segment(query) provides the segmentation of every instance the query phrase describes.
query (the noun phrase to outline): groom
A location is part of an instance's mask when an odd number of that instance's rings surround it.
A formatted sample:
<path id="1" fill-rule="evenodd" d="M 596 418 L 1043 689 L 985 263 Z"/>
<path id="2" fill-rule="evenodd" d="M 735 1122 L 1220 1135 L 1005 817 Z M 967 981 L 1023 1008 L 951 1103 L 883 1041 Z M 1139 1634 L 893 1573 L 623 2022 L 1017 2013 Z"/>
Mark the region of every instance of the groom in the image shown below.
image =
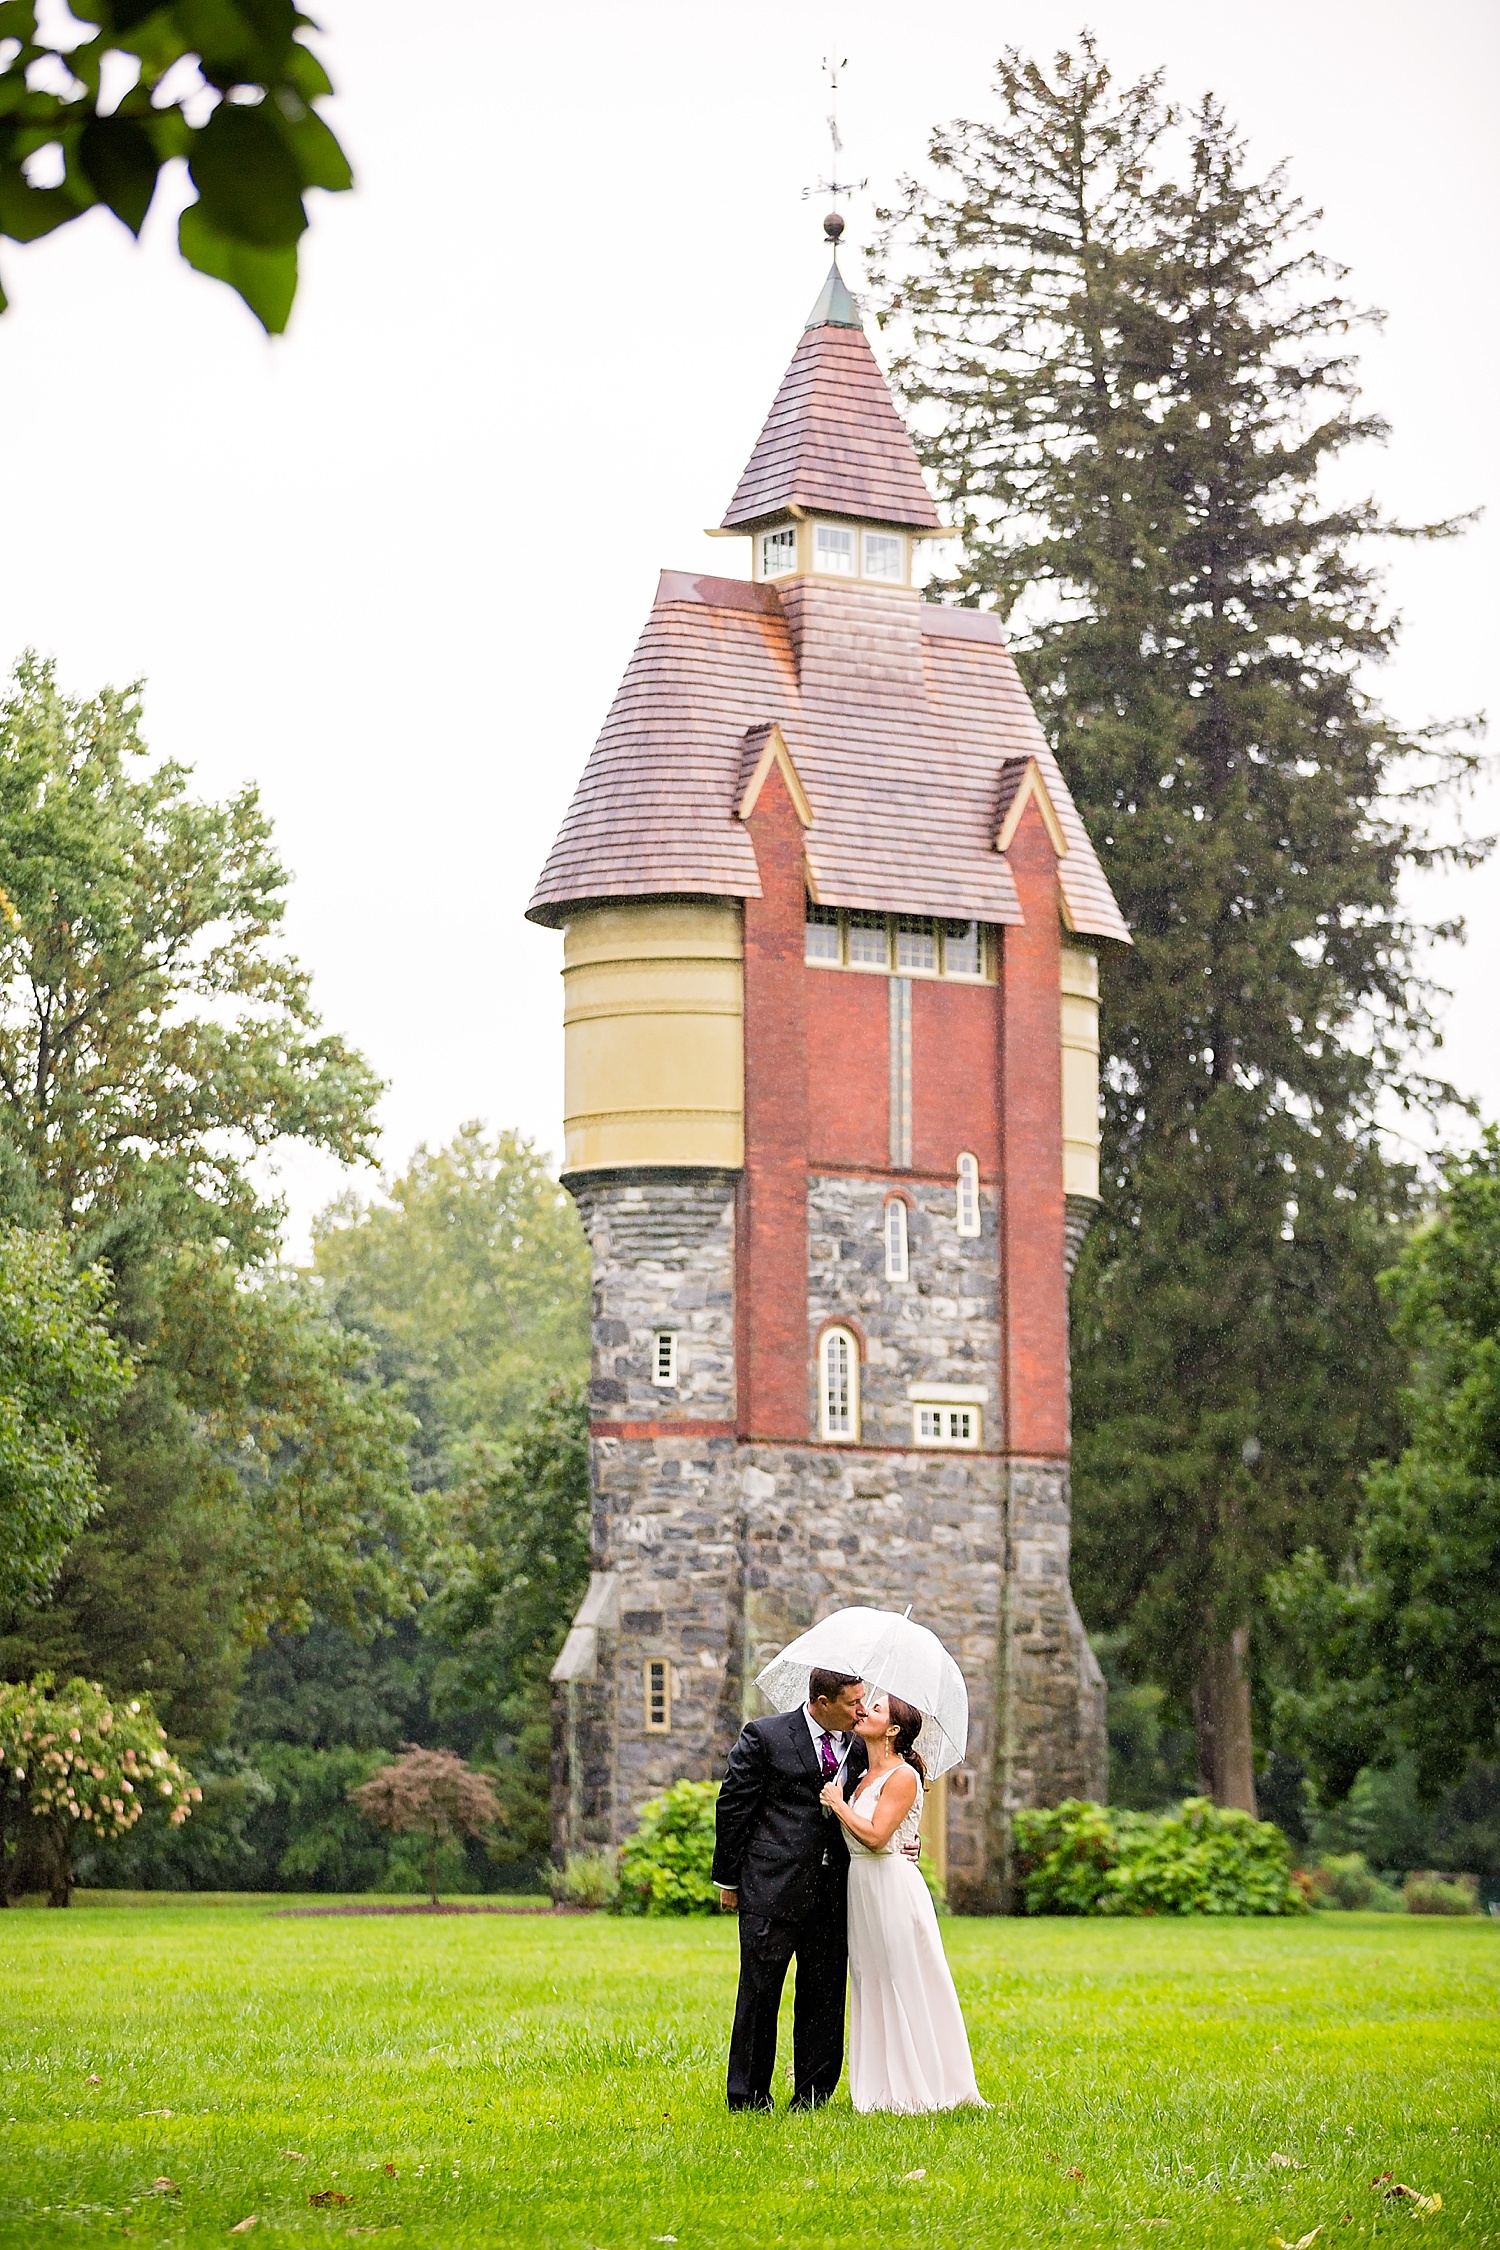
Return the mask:
<path id="1" fill-rule="evenodd" d="M 746 1724 L 730 1756 L 716 1811 L 716 1845 L 712 1873 L 724 1909 L 739 1916 L 740 1973 L 728 2068 L 728 2104 L 731 2109 L 771 2109 L 779 2001 L 790 1961 L 796 1956 L 793 2109 L 812 2109 L 830 2098 L 842 2071 L 847 1960 L 846 1895 L 848 1856 L 838 1825 L 819 1799 L 828 1780 L 838 1780 L 847 1799 L 867 1768 L 867 1751 L 853 1729 L 862 1712 L 863 1681 L 841 1672 L 813 1669 L 806 1706 Z"/>

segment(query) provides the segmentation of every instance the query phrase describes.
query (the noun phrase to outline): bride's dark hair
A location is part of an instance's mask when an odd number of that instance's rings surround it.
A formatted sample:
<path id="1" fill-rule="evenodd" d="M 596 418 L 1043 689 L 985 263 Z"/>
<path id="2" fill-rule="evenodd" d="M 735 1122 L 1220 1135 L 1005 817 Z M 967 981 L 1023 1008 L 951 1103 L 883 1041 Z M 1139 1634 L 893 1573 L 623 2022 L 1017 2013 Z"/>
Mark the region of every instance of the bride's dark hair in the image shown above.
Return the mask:
<path id="1" fill-rule="evenodd" d="M 923 1725 L 923 1714 L 896 1696 L 887 1695 L 887 1704 L 890 1718 L 897 1730 L 893 1747 L 898 1755 L 915 1770 L 921 1780 L 925 1783 L 927 1776 L 924 1762 L 914 1746 Z"/>

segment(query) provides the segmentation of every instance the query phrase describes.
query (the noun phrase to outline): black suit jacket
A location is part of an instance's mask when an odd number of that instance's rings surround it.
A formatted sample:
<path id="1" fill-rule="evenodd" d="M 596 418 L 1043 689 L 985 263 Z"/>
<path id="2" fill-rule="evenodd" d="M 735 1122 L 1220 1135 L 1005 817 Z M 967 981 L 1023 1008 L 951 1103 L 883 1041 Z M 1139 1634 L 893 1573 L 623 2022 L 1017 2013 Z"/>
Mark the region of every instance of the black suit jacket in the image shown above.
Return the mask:
<path id="1" fill-rule="evenodd" d="M 824 1779 L 803 1708 L 747 1724 L 730 1754 L 716 1809 L 716 1844 L 711 1880 L 739 1892 L 741 1911 L 794 1921 L 843 1904 L 849 1858 L 838 1821 L 820 1803 Z M 852 1739 L 842 1775 L 846 1799 L 867 1768 L 865 1745 L 857 1738 Z"/>

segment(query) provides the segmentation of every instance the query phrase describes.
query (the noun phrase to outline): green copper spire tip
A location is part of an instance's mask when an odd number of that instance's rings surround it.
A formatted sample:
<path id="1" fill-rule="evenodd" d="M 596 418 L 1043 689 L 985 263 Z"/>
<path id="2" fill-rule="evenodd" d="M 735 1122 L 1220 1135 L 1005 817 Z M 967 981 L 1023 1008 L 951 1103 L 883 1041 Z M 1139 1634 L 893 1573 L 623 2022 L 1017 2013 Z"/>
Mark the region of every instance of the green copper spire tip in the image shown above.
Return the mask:
<path id="1" fill-rule="evenodd" d="M 835 257 L 823 289 L 805 324 L 805 329 L 811 330 L 826 325 L 862 329 L 863 323 L 855 301 L 844 282 Z"/>

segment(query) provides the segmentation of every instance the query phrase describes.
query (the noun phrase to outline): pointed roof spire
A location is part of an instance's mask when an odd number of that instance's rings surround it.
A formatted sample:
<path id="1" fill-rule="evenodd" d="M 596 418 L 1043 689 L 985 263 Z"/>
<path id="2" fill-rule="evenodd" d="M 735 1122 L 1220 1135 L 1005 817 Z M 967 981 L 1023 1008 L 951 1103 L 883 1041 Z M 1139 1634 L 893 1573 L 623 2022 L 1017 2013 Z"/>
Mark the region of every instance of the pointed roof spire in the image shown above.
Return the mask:
<path id="1" fill-rule="evenodd" d="M 823 222 L 826 236 L 835 247 L 834 262 L 722 524 L 729 531 L 796 510 L 810 510 L 927 530 L 942 528 L 913 445 L 866 338 L 857 308 L 838 269 L 836 250 L 845 223 L 836 211 Z"/>

